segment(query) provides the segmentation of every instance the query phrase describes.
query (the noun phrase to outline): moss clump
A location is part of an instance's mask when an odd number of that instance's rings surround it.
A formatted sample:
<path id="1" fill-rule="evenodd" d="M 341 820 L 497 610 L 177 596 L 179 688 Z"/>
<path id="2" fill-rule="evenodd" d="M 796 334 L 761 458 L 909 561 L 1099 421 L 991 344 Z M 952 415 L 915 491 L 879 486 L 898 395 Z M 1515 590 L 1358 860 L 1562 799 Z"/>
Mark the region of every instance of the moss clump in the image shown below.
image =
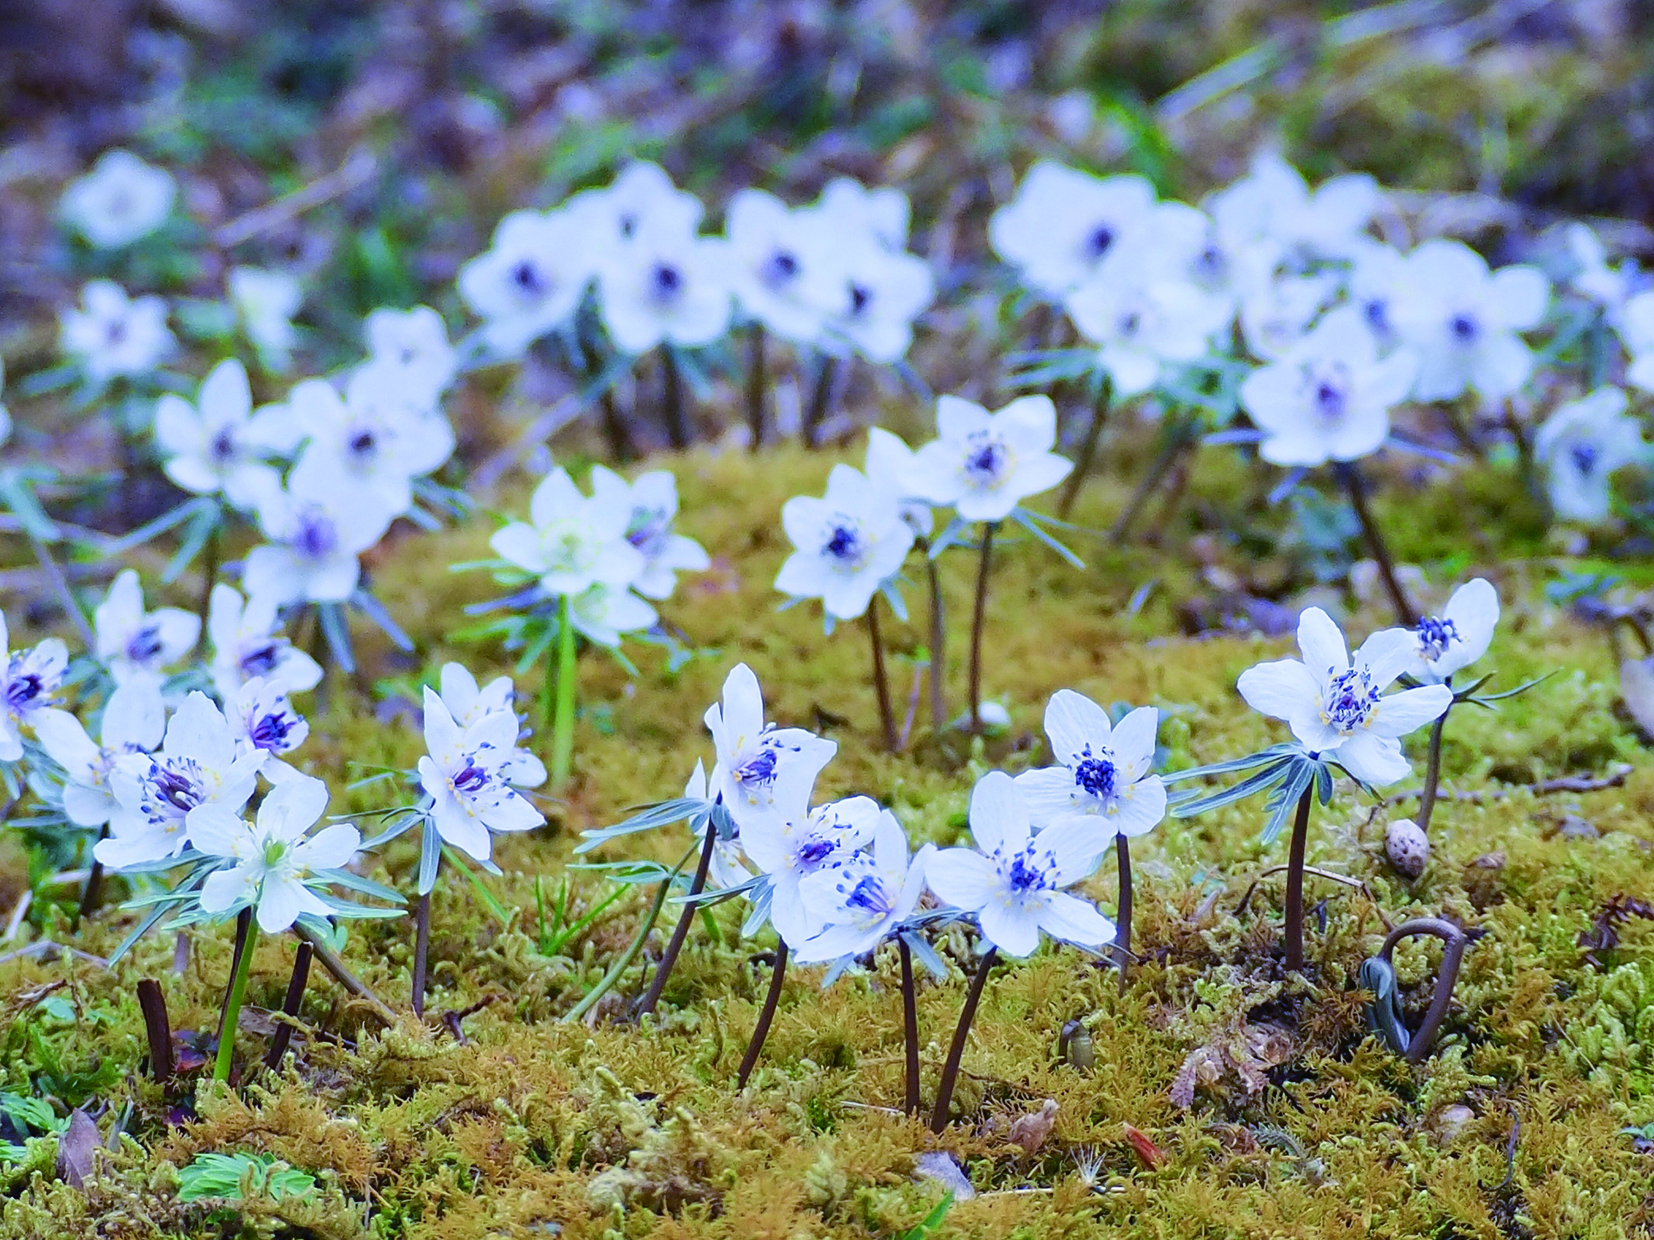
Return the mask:
<path id="1" fill-rule="evenodd" d="M 1181 604 L 1203 588 L 1184 554 L 1075 542 L 1092 567 L 1076 572 L 1033 542 L 1006 544 L 989 601 L 987 691 L 1010 707 L 1011 732 L 986 744 L 920 735 L 906 756 L 882 754 L 862 642 L 848 632 L 827 639 L 807 607 L 776 613 L 770 584 L 786 550 L 776 516 L 787 495 L 821 486 L 835 455 L 778 451 L 762 458 L 696 453 L 677 459 L 685 527 L 714 553 L 714 571 L 685 583 L 667 613 L 701 651 L 675 673 L 645 650 L 637 679 L 599 656 L 584 656 L 575 782 L 545 831 L 501 841 L 493 892 L 512 915 L 501 925 L 462 880 L 437 890 L 430 1013 L 463 1012 L 463 1044 L 440 1022 L 383 1029 L 318 973 L 304 1002 L 295 1058 L 242 1091 L 162 1091 L 136 1075 L 144 1046 L 135 979 L 159 978 L 176 1028 L 211 1030 L 229 963 L 229 928 L 198 931 L 186 968 L 173 973 L 174 941 L 151 935 L 113 972 L 74 958 L 7 960 L 7 1089 L 47 1093 L 96 1080 L 75 1104 L 111 1100 L 126 1133 L 85 1192 L 57 1182 L 47 1155 L 13 1170 L 0 1221 L 3 1235 L 347 1236 L 889 1236 L 923 1220 L 944 1189 L 913 1177 L 917 1157 L 939 1145 L 957 1156 L 978 1194 L 951 1207 L 940 1233 L 951 1236 L 1620 1236 L 1646 1225 L 1645 1161 L 1619 1129 L 1654 1119 L 1654 924 L 1631 918 L 1593 965 L 1580 943 L 1610 899 L 1649 890 L 1654 764 L 1613 714 L 1609 648 L 1541 599 L 1528 564 L 1485 557 L 1507 606 L 1489 663 L 1503 685 L 1560 668 L 1562 673 L 1495 712 L 1455 711 L 1429 870 L 1411 887 L 1383 868 L 1383 817 L 1346 788 L 1316 822 L 1310 861 L 1365 883 L 1363 892 L 1311 878 L 1310 978 L 1283 976 L 1278 959 L 1280 878 L 1249 884 L 1284 851 L 1259 844 L 1260 807 L 1248 804 L 1162 827 L 1138 843 L 1137 945 L 1143 956 L 1125 996 L 1096 959 L 1051 949 L 994 977 L 966 1054 L 955 1125 L 939 1142 L 901 1114 L 900 999 L 892 954 L 822 990 L 817 969 L 791 972 L 761 1066 L 744 1095 L 732 1080 L 761 997 L 765 941 L 741 942 L 733 905 L 694 930 L 656 1020 L 635 1028 L 618 1000 L 574 1025 L 558 1021 L 627 946 L 646 901 L 629 893 L 555 955 L 541 954 L 535 886 L 569 880 L 574 917 L 607 894 L 602 880 L 568 868 L 576 832 L 676 791 L 707 745 L 698 719 L 737 658 L 757 670 L 776 718 L 825 728 L 841 745 L 820 794 L 871 793 L 892 806 L 918 839 L 955 843 L 975 773 L 1040 761 L 1042 703 L 1057 688 L 1162 707 L 1171 766 L 1221 759 L 1279 739 L 1232 691 L 1237 673 L 1285 644 L 1253 636 L 1173 637 Z M 1366 1036 L 1356 970 L 1391 920 L 1426 910 L 1478 928 L 1437 1054 L 1413 1069 Z M 509 666 L 502 651 L 454 645 L 446 632 L 489 583 L 431 566 L 478 555 L 488 531 L 481 523 L 393 542 L 374 564 L 375 587 L 418 637 L 420 670 L 370 662 L 404 678 L 457 656 L 479 671 Z M 380 722 L 370 696 L 336 681 L 303 755 L 350 809 L 369 810 L 391 797 L 384 783 L 344 792 L 366 765 L 411 766 L 421 741 L 406 721 Z M 176 1197 L 176 1170 L 204 1151 L 269 1155 L 318 1178 L 313 1195 L 244 1203 L 238 1218 Z M 1445 478 L 1385 510 L 1403 557 L 1421 559 L 1442 591 L 1470 566 L 1442 567 L 1434 514 L 1455 501 Z M 938 941 L 951 979 L 920 981 L 927 1097 L 957 1014 L 970 942 L 957 928 Z M 354 925 L 344 955 L 377 992 L 397 1003 L 408 987 L 408 926 L 398 922 Z M 1230 461 L 1196 469 L 1187 511 L 1160 531 L 1180 540 L 1207 504 L 1238 505 L 1267 484 Z M 259 1053 L 259 1016 L 280 1003 L 293 947 L 261 937 L 254 958 L 243 1053 Z M 1437 947 L 1408 942 L 1395 958 L 1409 1020 L 1428 1002 Z M 1624 785 L 1568 797 L 1537 797 L 1528 782 L 1631 763 Z M 1077 519 L 1102 527 L 1130 490 L 1123 466 L 1086 489 Z M 1051 1135 L 1032 1153 L 1009 1140 L 1010 1120 L 1056 1101 Z M 943 571 L 956 634 L 968 608 L 972 564 L 950 555 Z M 78 946 L 106 953 L 130 923 L 110 908 L 84 928 Z M 1094 1062 L 1081 1073 L 1056 1049 L 1070 1020 L 1089 1033 Z M 399 842 L 377 862 L 376 878 L 409 885 L 414 851 Z M 676 860 L 688 841 L 670 833 L 626 840 L 627 851 Z M 921 632 L 894 625 L 889 639 L 904 691 Z M 620 989 L 636 995 L 667 932 L 664 923 Z M 55 982 L 74 1015 L 27 999 Z M 947 675 L 958 708 L 964 650 L 956 639 Z M 1162 584 L 1136 615 L 1125 604 L 1150 576 Z M 1590 820 L 1597 838 L 1557 829 L 1564 812 Z M 1130 1124 L 1164 1155 L 1145 1162 L 1124 1127 Z M 186 1101 L 195 1117 L 169 1127 L 169 1107 Z M 58 1064 L 55 1086 L 41 1075 L 40 1046 Z M 1088 894 L 1111 905 L 1107 872 Z M 1385 623 L 1357 607 L 1353 630 Z"/>

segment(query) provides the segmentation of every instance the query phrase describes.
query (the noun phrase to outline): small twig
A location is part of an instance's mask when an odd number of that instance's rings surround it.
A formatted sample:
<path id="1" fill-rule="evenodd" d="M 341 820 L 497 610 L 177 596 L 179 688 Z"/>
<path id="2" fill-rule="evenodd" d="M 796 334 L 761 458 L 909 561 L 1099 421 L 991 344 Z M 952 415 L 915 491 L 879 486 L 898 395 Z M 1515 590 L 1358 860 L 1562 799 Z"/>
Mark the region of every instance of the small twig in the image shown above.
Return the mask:
<path id="1" fill-rule="evenodd" d="M 377 170 L 377 159 L 367 147 L 357 147 L 338 169 L 221 225 L 213 234 L 213 242 L 221 248 L 228 249 L 281 225 L 308 211 L 348 192 L 367 182 Z"/>
<path id="2" fill-rule="evenodd" d="M 458 1010 L 449 1009 L 442 1012 L 442 1022 L 458 1044 L 464 1045 L 469 1042 L 463 1032 L 462 1023 L 464 1019 L 482 1010 L 497 1000 L 500 996 L 496 994 L 489 994 L 466 1008 Z"/>
<path id="3" fill-rule="evenodd" d="M 1618 764 L 1608 774 L 1601 776 L 1576 775 L 1559 777 L 1530 784 L 1516 785 L 1499 789 L 1459 791 L 1439 791 L 1436 798 L 1477 803 L 1487 800 L 1501 799 L 1521 793 L 1539 796 L 1563 793 L 1589 793 L 1623 786 L 1633 768 L 1628 764 Z M 1386 797 L 1381 804 L 1390 805 L 1419 797 L 1423 789 L 1409 789 Z"/>
<path id="4" fill-rule="evenodd" d="M 1339 883 L 1363 894 L 1373 906 L 1386 931 L 1390 931 L 1393 927 L 1376 898 L 1364 881 L 1316 867 L 1305 865 L 1303 873 Z M 1264 879 L 1288 869 L 1288 864 L 1279 864 L 1263 871 L 1256 876 L 1234 910 L 1237 917 L 1245 912 L 1254 893 Z"/>
<path id="5" fill-rule="evenodd" d="M 387 1026 L 395 1026 L 399 1019 L 396 1013 L 376 995 L 351 971 L 331 945 L 300 923 L 296 923 L 294 928 L 297 935 L 312 946 L 315 952 L 315 958 L 350 995 L 366 1003 Z"/>
<path id="6" fill-rule="evenodd" d="M 0 964 L 51 952 L 65 953 L 74 958 L 107 969 L 111 967 L 107 959 L 76 949 L 59 944 L 52 940 L 41 940 L 27 946 L 0 955 Z"/>

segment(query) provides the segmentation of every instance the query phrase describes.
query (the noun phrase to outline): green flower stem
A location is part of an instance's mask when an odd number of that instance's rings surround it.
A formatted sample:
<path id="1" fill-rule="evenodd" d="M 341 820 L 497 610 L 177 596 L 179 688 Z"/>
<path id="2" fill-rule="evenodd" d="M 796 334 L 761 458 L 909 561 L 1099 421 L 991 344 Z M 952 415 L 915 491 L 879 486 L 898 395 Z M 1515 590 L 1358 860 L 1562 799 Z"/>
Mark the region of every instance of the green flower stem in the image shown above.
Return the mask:
<path id="1" fill-rule="evenodd" d="M 897 944 L 902 974 L 905 1054 L 906 1058 L 904 1110 L 910 1115 L 918 1115 L 922 1106 L 920 1087 L 920 1058 L 916 1002 L 916 992 L 911 951 L 906 941 L 898 935 Z"/>
<path id="2" fill-rule="evenodd" d="M 1430 734 L 1426 772 L 1420 795 L 1416 824 L 1427 836 L 1438 793 L 1440 779 L 1443 733 L 1446 720 L 1452 704 L 1434 722 Z"/>
<path id="3" fill-rule="evenodd" d="M 749 450 L 755 454 L 760 451 L 764 435 L 766 398 L 768 385 L 766 361 L 766 334 L 762 323 L 754 322 L 750 328 L 746 394 L 747 414 L 749 430 Z"/>
<path id="4" fill-rule="evenodd" d="M 997 947 L 990 946 L 982 957 L 963 1006 L 940 1081 L 931 1123 L 932 1132 L 941 1133 L 948 1123 L 952 1095 L 955 1087 L 965 1043 L 989 973 L 997 959 Z"/>
<path id="5" fill-rule="evenodd" d="M 564 787 L 571 773 L 576 691 L 576 648 L 570 598 L 565 594 L 560 601 L 555 715 L 553 723 L 552 788 L 558 790 Z"/>
<path id="6" fill-rule="evenodd" d="M 239 1013 L 246 991 L 257 931 L 250 910 L 244 910 L 245 923 L 238 921 L 238 939 L 240 947 L 232 972 L 232 977 L 222 1016 L 213 1079 L 220 1082 L 228 1081 L 232 1067 L 235 1036 Z"/>
<path id="7" fill-rule="evenodd" d="M 764 1004 L 738 1072 L 737 1090 L 744 1089 L 761 1052 L 771 1026 L 783 987 L 789 951 L 786 941 L 780 940 L 773 967 L 771 980 Z"/>
<path id="8" fill-rule="evenodd" d="M 1303 971 L 1304 965 L 1303 924 L 1304 920 L 1303 891 L 1307 837 L 1314 785 L 1313 780 L 1304 790 L 1297 805 L 1290 847 L 1285 898 L 1285 968 L 1289 971 Z"/>
<path id="9" fill-rule="evenodd" d="M 973 619 L 969 667 L 970 722 L 973 734 L 980 734 L 982 730 L 981 715 L 981 652 L 993 535 L 998 527 L 998 522 L 986 522 L 983 528 Z"/>
<path id="10" fill-rule="evenodd" d="M 1126 992 L 1128 983 L 1128 964 L 1131 957 L 1130 949 L 1132 928 L 1133 894 L 1133 885 L 1128 838 L 1123 834 L 1117 834 L 1115 840 L 1119 883 L 1117 930 L 1114 945 L 1115 955 L 1119 970 L 1119 987 L 1121 995 Z"/>
<path id="11" fill-rule="evenodd" d="M 933 730 L 938 736 L 947 729 L 947 717 L 945 701 L 945 617 L 944 602 L 937 562 L 928 555 L 928 546 L 921 546 L 921 554 L 925 555 L 929 591 L 930 623 L 930 666 L 928 671 L 929 691 Z"/>
<path id="12" fill-rule="evenodd" d="M 648 914 L 642 919 L 637 933 L 625 952 L 611 967 L 595 987 L 561 1018 L 561 1023 L 571 1023 L 584 1017 L 596 1004 L 602 996 L 610 991 L 637 957 L 653 929 L 676 878 L 695 850 L 692 849 L 684 855 L 668 877 L 660 884 Z"/>

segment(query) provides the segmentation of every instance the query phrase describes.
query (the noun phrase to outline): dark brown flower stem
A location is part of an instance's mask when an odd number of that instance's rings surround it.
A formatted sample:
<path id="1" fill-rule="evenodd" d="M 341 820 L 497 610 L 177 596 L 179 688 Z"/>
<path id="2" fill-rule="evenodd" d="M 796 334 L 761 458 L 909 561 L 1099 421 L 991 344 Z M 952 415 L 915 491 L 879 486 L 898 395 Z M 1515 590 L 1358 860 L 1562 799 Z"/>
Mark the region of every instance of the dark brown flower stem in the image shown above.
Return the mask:
<path id="1" fill-rule="evenodd" d="M 1365 484 L 1357 462 L 1343 462 L 1336 465 L 1337 473 L 1360 523 L 1368 549 L 1378 566 L 1381 580 L 1390 599 L 1399 624 L 1411 628 L 1418 624 L 1418 615 L 1400 583 L 1386 543 L 1368 504 Z"/>
<path id="2" fill-rule="evenodd" d="M 774 1017 L 783 987 L 789 951 L 786 941 L 781 940 L 776 954 L 771 979 L 763 1007 L 738 1072 L 737 1089 L 744 1089 L 761 1052 Z"/>
<path id="3" fill-rule="evenodd" d="M 1308 830 L 1314 786 L 1313 782 L 1303 790 L 1297 805 L 1290 845 L 1285 898 L 1285 967 L 1287 971 L 1302 971 L 1304 967 L 1304 932 L 1303 883 Z"/>
<path id="4" fill-rule="evenodd" d="M 1379 952 L 1379 958 L 1389 964 L 1394 947 L 1401 939 L 1427 933 L 1441 939 L 1444 947 L 1432 1001 L 1418 1029 L 1409 1036 L 1405 1058 L 1411 1063 L 1418 1063 L 1427 1057 L 1449 1006 L 1464 952 L 1470 940 L 1461 927 L 1440 918 L 1420 918 L 1407 921 L 1395 927 L 1387 936 Z"/>
<path id="5" fill-rule="evenodd" d="M 1077 459 L 1060 496 L 1057 508 L 1057 517 L 1066 521 L 1085 479 L 1090 474 L 1112 396 L 1112 384 L 1105 378 L 1096 402 L 1091 411 L 1091 418 Z"/>
<path id="6" fill-rule="evenodd" d="M 1440 778 L 1443 732 L 1447 717 L 1451 710 L 1451 705 L 1437 718 L 1432 727 L 1429 743 L 1426 772 L 1420 795 L 1416 824 L 1427 835 L 1437 797 Z"/>
<path id="7" fill-rule="evenodd" d="M 1136 488 L 1126 507 L 1111 526 L 1108 535 L 1110 542 L 1117 546 L 1125 542 L 1139 516 L 1189 443 L 1189 421 L 1186 415 L 1172 414 L 1176 421 L 1167 427 L 1160 450 Z"/>
<path id="8" fill-rule="evenodd" d="M 820 429 L 826 418 L 837 376 L 838 360 L 824 354 L 819 358 L 819 366 L 808 404 L 805 410 L 801 427 L 802 438 L 806 447 L 813 450 L 820 446 Z"/>
<path id="9" fill-rule="evenodd" d="M 629 428 L 620 412 L 612 383 L 604 388 L 599 398 L 603 427 L 611 455 L 618 461 L 625 462 L 638 456 L 638 450 Z M 602 366 L 597 350 L 582 331 L 579 335 L 579 348 L 588 381 L 594 382 L 602 375 Z"/>
<path id="10" fill-rule="evenodd" d="M 697 909 L 695 903 L 686 903 L 653 979 L 637 1010 L 638 1017 L 652 1013 L 656 1007 L 685 940 Z M 698 864 L 688 894 L 692 897 L 700 894 L 705 885 L 717 839 L 717 829 L 715 823 L 709 821 L 706 827 L 705 839 Z"/>
<path id="11" fill-rule="evenodd" d="M 906 940 L 899 936 L 896 941 L 901 965 L 904 1021 L 904 1041 L 906 1061 L 904 1110 L 910 1115 L 919 1115 L 921 1108 L 919 1047 L 915 981 L 911 952 Z"/>
<path id="12" fill-rule="evenodd" d="M 431 902 L 431 891 L 420 896 L 416 908 L 416 939 L 411 988 L 411 1006 L 416 1017 L 423 1017 L 425 993 L 427 981 Z"/>
<path id="13" fill-rule="evenodd" d="M 100 899 L 104 870 L 103 865 L 93 856 L 79 902 L 71 924 L 71 931 L 78 931 L 80 924 L 96 907 Z M 108 827 L 106 823 L 99 831 L 98 842 L 101 842 L 108 837 Z"/>
<path id="14" fill-rule="evenodd" d="M 939 735 L 946 730 L 947 724 L 945 697 L 945 608 L 937 561 L 928 555 L 928 545 L 920 549 L 925 558 L 929 591 L 930 665 L 928 671 L 929 693 L 933 729 Z"/>
<path id="15" fill-rule="evenodd" d="M 969 670 L 970 723 L 972 732 L 979 735 L 982 731 L 981 716 L 981 657 L 992 542 L 998 522 L 986 522 L 983 527 L 973 618 Z"/>
<path id="16" fill-rule="evenodd" d="M 171 1078 L 174 1070 L 170 1024 L 162 991 L 158 982 L 152 979 L 143 979 L 137 985 L 137 996 L 144 1020 L 149 1051 L 151 1078 L 162 1084 Z"/>
<path id="17" fill-rule="evenodd" d="M 1131 944 L 1133 899 L 1133 886 L 1128 837 L 1117 833 L 1115 841 L 1119 884 L 1117 929 L 1114 946 L 1119 972 L 1119 987 L 1121 995 L 1126 992 L 1128 984 L 1128 965 L 1131 958 Z"/>
<path id="18" fill-rule="evenodd" d="M 295 924 L 294 930 L 298 937 L 312 947 L 315 958 L 349 995 L 369 1005 L 376 1015 L 388 1026 L 396 1025 L 398 1018 L 396 1012 L 385 1003 L 352 972 L 331 945 L 301 924 Z"/>
<path id="19" fill-rule="evenodd" d="M 886 752 L 896 752 L 899 746 L 899 740 L 888 680 L 885 656 L 882 645 L 878 619 L 879 598 L 876 594 L 870 599 L 865 615 L 871 646 L 873 681 L 878 703 Z"/>
<path id="20" fill-rule="evenodd" d="M 762 446 L 766 421 L 766 400 L 768 384 L 766 358 L 766 333 L 762 324 L 754 322 L 749 329 L 749 340 L 746 397 L 750 452 L 757 454 Z"/>
<path id="21" fill-rule="evenodd" d="M 1504 402 L 1503 417 L 1504 425 L 1512 438 L 1517 454 L 1519 480 L 1529 495 L 1540 504 L 1546 504 L 1545 494 L 1538 481 L 1532 441 L 1515 413 L 1513 402 L 1508 399 Z"/>
<path id="22" fill-rule="evenodd" d="M 685 405 L 682 378 L 674 349 L 670 344 L 663 343 L 660 348 L 663 403 L 663 411 L 670 446 L 675 450 L 684 450 L 689 446 L 690 434 Z"/>
<path id="23" fill-rule="evenodd" d="M 307 983 L 314 950 L 310 943 L 301 940 L 297 949 L 293 970 L 284 1000 L 282 1011 L 289 1018 L 297 1018 Z M 277 1028 L 264 1062 L 266 1068 L 273 1071 L 278 1068 L 291 1040 L 292 1026 L 282 1022 Z"/>
<path id="24" fill-rule="evenodd" d="M 946 1128 L 965 1043 L 989 973 L 997 958 L 997 947 L 990 946 L 982 957 L 966 997 L 943 1070 L 931 1121 L 932 1131 L 939 1133 Z"/>

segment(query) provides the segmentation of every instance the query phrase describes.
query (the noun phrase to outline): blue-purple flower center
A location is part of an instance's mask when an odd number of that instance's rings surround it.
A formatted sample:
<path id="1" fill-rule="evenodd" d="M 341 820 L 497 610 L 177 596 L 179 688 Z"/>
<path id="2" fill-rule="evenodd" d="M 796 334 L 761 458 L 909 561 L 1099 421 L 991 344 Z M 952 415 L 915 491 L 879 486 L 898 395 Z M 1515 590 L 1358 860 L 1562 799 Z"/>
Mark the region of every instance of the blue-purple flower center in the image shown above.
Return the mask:
<path id="1" fill-rule="evenodd" d="M 863 909 L 880 917 L 887 916 L 893 909 L 894 903 L 880 878 L 876 875 L 869 874 L 860 879 L 845 901 L 847 907 Z"/>
<path id="2" fill-rule="evenodd" d="M 273 671 L 279 662 L 280 648 L 278 643 L 270 641 L 243 654 L 239 662 L 240 669 L 245 678 L 263 677 Z"/>
<path id="3" fill-rule="evenodd" d="M 1422 655 L 1427 662 L 1432 662 L 1443 657 L 1452 641 L 1460 640 L 1454 621 L 1427 616 L 1421 620 L 1416 630 Z"/>
<path id="4" fill-rule="evenodd" d="M 1352 668 L 1333 678 L 1326 693 L 1324 712 L 1328 722 L 1340 732 L 1347 733 L 1364 724 L 1381 695 L 1364 670 Z"/>
<path id="5" fill-rule="evenodd" d="M 1598 450 L 1596 445 L 1585 442 L 1576 442 L 1569 447 L 1570 457 L 1575 468 L 1581 475 L 1588 476 L 1594 474 L 1599 458 Z"/>
<path id="6" fill-rule="evenodd" d="M 774 750 L 766 745 L 750 758 L 734 769 L 733 775 L 737 783 L 744 786 L 749 785 L 766 786 L 773 782 L 776 776 L 777 756 Z"/>
<path id="7" fill-rule="evenodd" d="M 19 712 L 33 703 L 43 694 L 43 682 L 41 677 L 34 673 L 18 673 L 14 672 L 6 684 L 5 695 L 7 705 L 13 712 Z"/>
<path id="8" fill-rule="evenodd" d="M 468 795 L 474 795 L 481 792 L 488 786 L 489 778 L 487 771 L 468 760 L 465 766 L 454 775 L 451 782 L 456 792 Z"/>
<path id="9" fill-rule="evenodd" d="M 1013 858 L 1006 877 L 1010 887 L 1014 892 L 1023 893 L 1045 889 L 1051 886 L 1049 879 L 1052 867 L 1048 856 L 1043 862 L 1035 860 L 1031 844 Z"/>
<path id="10" fill-rule="evenodd" d="M 817 836 L 812 838 L 801 846 L 797 855 L 801 865 L 813 867 L 818 865 L 833 853 L 836 846 L 834 842 Z"/>
<path id="11" fill-rule="evenodd" d="M 293 542 L 294 547 L 307 558 L 322 559 L 332 554 L 338 547 L 338 534 L 334 522 L 323 513 L 314 511 L 304 514 Z"/>
<path id="12" fill-rule="evenodd" d="M 288 736 L 299 722 L 298 718 L 282 709 L 263 714 L 255 720 L 249 730 L 249 738 L 255 747 L 273 753 L 284 752 Z"/>
<path id="13" fill-rule="evenodd" d="M 1468 344 L 1475 340 L 1479 333 L 1479 327 L 1475 319 L 1464 313 L 1453 315 L 1449 322 L 1449 329 L 1455 341 L 1461 344 Z"/>
<path id="14" fill-rule="evenodd" d="M 857 527 L 841 519 L 831 524 L 829 537 L 823 548 L 825 554 L 844 564 L 852 564 L 861 558 L 862 548 L 861 539 Z"/>
<path id="15" fill-rule="evenodd" d="M 992 484 L 998 481 L 1005 467 L 1009 453 L 1007 447 L 997 439 L 991 439 L 984 432 L 972 436 L 971 446 L 965 464 L 965 471 L 972 481 L 979 484 Z"/>
<path id="16" fill-rule="evenodd" d="M 136 664 L 147 664 L 161 654 L 162 648 L 158 625 L 151 624 L 140 629 L 132 635 L 127 644 L 125 653 L 127 658 Z"/>
<path id="17" fill-rule="evenodd" d="M 1083 750 L 1079 760 L 1073 768 L 1076 785 L 1096 798 L 1105 799 L 1115 795 L 1117 784 L 1117 768 L 1105 750 L 1102 754 L 1093 755 L 1088 744 Z"/>

